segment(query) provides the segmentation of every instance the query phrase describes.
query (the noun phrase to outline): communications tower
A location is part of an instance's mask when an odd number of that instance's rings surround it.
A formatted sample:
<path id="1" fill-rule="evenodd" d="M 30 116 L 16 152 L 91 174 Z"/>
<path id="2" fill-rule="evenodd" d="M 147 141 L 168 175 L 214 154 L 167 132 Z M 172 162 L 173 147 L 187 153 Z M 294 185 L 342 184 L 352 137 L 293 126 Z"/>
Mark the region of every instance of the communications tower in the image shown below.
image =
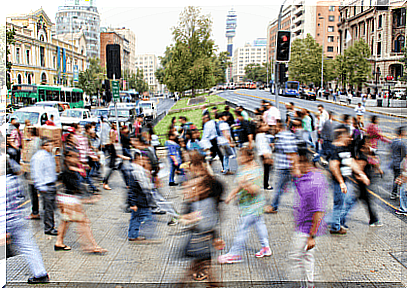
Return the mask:
<path id="1" fill-rule="evenodd" d="M 233 39 L 236 35 L 237 17 L 236 13 L 233 8 L 228 12 L 228 14 L 226 20 L 226 28 L 227 48 L 228 56 L 231 57 L 233 56 Z M 226 75 L 226 79 L 228 83 L 232 77 L 232 70 L 230 66 L 227 70 Z"/>

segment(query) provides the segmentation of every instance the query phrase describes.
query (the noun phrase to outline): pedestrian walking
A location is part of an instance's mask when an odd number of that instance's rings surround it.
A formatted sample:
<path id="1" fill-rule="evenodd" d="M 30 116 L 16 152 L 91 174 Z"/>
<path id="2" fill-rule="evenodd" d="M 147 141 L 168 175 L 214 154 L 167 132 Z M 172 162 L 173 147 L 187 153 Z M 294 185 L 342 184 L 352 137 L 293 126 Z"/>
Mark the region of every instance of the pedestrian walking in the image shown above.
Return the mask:
<path id="1" fill-rule="evenodd" d="M 322 235 L 324 232 L 323 217 L 326 210 L 326 192 L 328 187 L 325 177 L 321 171 L 315 168 L 311 161 L 312 155 L 307 149 L 299 148 L 298 153 L 298 165 L 292 170 L 292 174 L 297 192 L 294 206 L 295 232 L 292 241 L 292 249 L 290 257 L 291 261 L 291 266 L 292 280 L 300 281 L 302 287 L 313 287 L 316 243 L 316 237 Z"/>
<path id="2" fill-rule="evenodd" d="M 400 185 L 400 207 L 398 211 L 396 211 L 396 214 L 404 216 L 407 216 L 407 158 L 405 157 L 401 163 L 400 168 L 401 168 L 401 172 L 400 176 L 396 179 L 396 184 Z"/>
<path id="3" fill-rule="evenodd" d="M 44 230 L 45 234 L 56 236 L 58 232 L 55 228 L 54 214 L 56 195 L 56 188 L 55 184 L 57 179 L 56 170 L 56 165 L 54 157 L 52 154 L 53 145 L 51 139 L 44 137 L 41 140 L 41 149 L 34 154 L 31 160 L 31 176 L 34 183 L 34 187 L 40 192 L 43 204 L 44 214 Z"/>
<path id="4" fill-rule="evenodd" d="M 269 183 L 270 174 L 272 165 L 273 164 L 272 153 L 271 145 L 266 133 L 269 131 L 269 126 L 265 123 L 261 121 L 257 129 L 256 136 L 256 150 L 258 155 L 261 159 L 263 164 L 264 173 L 263 182 L 263 189 L 268 190 L 272 190 L 273 188 Z"/>
<path id="5" fill-rule="evenodd" d="M 210 148 L 212 159 L 213 161 L 216 156 L 218 156 L 222 164 L 222 170 L 226 170 L 225 169 L 223 161 L 223 155 L 220 150 L 218 144 L 217 140 L 218 136 L 221 136 L 220 131 L 218 132 L 217 125 L 214 120 L 211 120 L 209 115 L 205 114 L 202 118 L 203 128 L 203 133 L 201 141 L 205 141 L 207 142 L 209 141 L 211 146 Z"/>
<path id="6" fill-rule="evenodd" d="M 282 121 L 278 119 L 277 124 L 277 133 L 275 136 L 275 153 L 274 151 L 275 158 L 274 160 L 276 180 L 276 193 L 272 202 L 271 205 L 267 205 L 265 208 L 265 213 L 277 213 L 281 197 L 284 191 L 289 188 L 287 186 L 291 184 L 292 181 L 291 172 L 292 167 L 294 167 L 297 160 L 297 141 L 295 135 L 291 132 L 286 130 Z"/>
<path id="7" fill-rule="evenodd" d="M 333 111 L 329 111 L 329 119 L 325 121 L 321 129 L 320 133 L 321 137 L 322 147 L 321 156 L 325 158 L 325 159 L 320 161 L 324 164 L 327 164 L 330 159 L 332 156 L 332 143 L 334 139 L 334 132 L 335 126 L 334 117 L 334 113 Z"/>
<path id="8" fill-rule="evenodd" d="M 396 129 L 396 138 L 392 140 L 390 145 L 391 151 L 391 155 L 390 169 L 393 171 L 394 179 L 390 200 L 396 200 L 399 194 L 398 191 L 398 185 L 396 181 L 401 174 L 401 164 L 406 156 L 407 152 L 407 146 L 405 138 L 406 134 L 406 131 L 404 127 L 400 127 Z"/>
<path id="9" fill-rule="evenodd" d="M 181 151 L 181 147 L 176 141 L 177 137 L 174 133 L 170 131 L 168 135 L 168 139 L 165 143 L 165 147 L 167 148 L 168 161 L 170 166 L 169 185 L 170 186 L 176 186 L 179 184 L 175 182 L 175 172 L 179 170 L 180 170 L 180 166 L 182 163 Z"/>
<path id="10" fill-rule="evenodd" d="M 356 117 L 358 121 L 359 122 L 361 127 L 365 127 L 364 126 L 363 116 L 366 110 L 364 106 L 363 107 L 361 102 L 359 102 L 357 108 L 356 106 L 354 110 L 356 114 Z"/>
<path id="11" fill-rule="evenodd" d="M 49 282 L 49 276 L 44 266 L 41 254 L 35 242 L 34 237 L 23 217 L 24 203 L 24 186 L 20 178 L 21 170 L 17 162 L 16 162 L 8 156 L 6 156 L 6 175 L 1 177 L 5 184 L 6 182 L 6 197 L 2 198 L 6 202 L 2 204 L 6 207 L 6 226 L 5 224 L 6 233 L 1 239 L 1 244 L 3 247 L 6 245 L 7 237 L 11 239 L 18 251 L 24 258 L 28 264 L 29 268 L 34 275 L 28 279 L 28 284 L 43 284 Z"/>
<path id="12" fill-rule="evenodd" d="M 82 183 L 79 177 L 81 170 L 77 165 L 80 164 L 79 155 L 79 151 L 75 148 L 71 149 L 66 149 L 64 152 L 64 166 L 62 176 L 62 182 L 64 185 L 64 192 L 59 192 L 57 198 L 61 216 L 61 221 L 59 226 L 57 240 L 54 246 L 54 251 L 70 251 L 71 247 L 64 244 L 64 237 L 71 222 L 78 223 L 78 230 L 82 246 L 84 252 L 95 254 L 103 254 L 107 252 L 107 250 L 99 246 L 93 236 L 90 226 L 90 222 L 85 213 L 80 197 L 83 192 Z"/>
<path id="13" fill-rule="evenodd" d="M 239 157 L 239 164 L 242 166 L 237 175 L 238 186 L 229 194 L 226 200 L 226 204 L 230 203 L 237 195 L 241 212 L 240 223 L 232 246 L 228 253 L 223 255 L 219 256 L 218 261 L 221 264 L 229 264 L 243 261 L 242 260 L 241 253 L 244 247 L 249 231 L 250 227 L 255 225 L 262 248 L 255 255 L 256 257 L 261 258 L 267 256 L 271 256 L 272 252 L 269 246 L 268 235 L 267 229 L 262 215 L 264 207 L 265 201 L 264 195 L 261 192 L 260 188 L 262 177 L 262 169 L 255 163 L 253 152 L 247 148 L 243 148 Z"/>

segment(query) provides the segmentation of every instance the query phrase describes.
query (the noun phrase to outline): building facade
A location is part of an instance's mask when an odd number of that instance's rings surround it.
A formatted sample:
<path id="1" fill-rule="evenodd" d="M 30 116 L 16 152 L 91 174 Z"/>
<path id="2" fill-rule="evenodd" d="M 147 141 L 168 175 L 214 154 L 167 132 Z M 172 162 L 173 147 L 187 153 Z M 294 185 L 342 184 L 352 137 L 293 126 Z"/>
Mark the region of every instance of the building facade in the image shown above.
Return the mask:
<path id="1" fill-rule="evenodd" d="M 348 2 L 340 7 L 340 21 L 338 24 L 339 34 L 339 52 L 342 53 L 347 48 L 351 46 L 357 41 L 362 39 L 369 45 L 371 52 L 370 61 L 372 65 L 372 76 L 366 84 L 368 85 L 362 89 L 371 93 L 380 92 L 384 89 L 388 89 L 385 84 L 390 83 L 396 84 L 392 80 L 398 81 L 404 73 L 402 64 L 400 61 L 403 56 L 402 50 L 405 46 L 406 22 L 406 4 L 400 1 L 390 1 L 390 5 L 387 10 L 382 10 L 373 4 L 358 0 L 359 1 Z"/>
<path id="2" fill-rule="evenodd" d="M 64 0 L 64 5 L 59 7 L 55 17 L 56 25 L 55 33 L 58 35 L 83 31 L 86 41 L 87 58 L 100 57 L 100 16 L 93 0 Z"/>
<path id="3" fill-rule="evenodd" d="M 340 1 L 326 1 L 294 0 L 292 4 L 285 7 L 282 13 L 281 30 L 291 31 L 291 42 L 297 39 L 303 39 L 309 34 L 315 39 L 317 43 L 324 46 L 324 52 L 327 58 L 334 58 L 338 52 L 338 40 L 339 34 L 336 25 L 339 20 L 339 9 Z M 269 23 L 267 31 L 268 55 L 269 62 L 272 62 L 275 57 L 275 51 L 278 27 L 278 19 L 275 19 Z"/>
<path id="4" fill-rule="evenodd" d="M 266 63 L 267 59 L 267 44 L 265 43 L 261 46 L 253 46 L 248 43 L 243 47 L 235 48 L 232 64 L 232 78 L 233 82 L 240 83 L 244 81 L 245 73 L 245 67 L 250 64 L 260 64 Z"/>
<path id="5" fill-rule="evenodd" d="M 14 84 L 36 84 L 59 85 L 67 85 L 72 86 L 74 65 L 78 67 L 78 73 L 86 69 L 86 48 L 84 35 L 80 33 L 70 41 L 53 37 L 51 32 L 53 24 L 45 12 L 41 9 L 26 15 L 7 17 L 6 26 L 9 29 L 15 29 L 15 43 L 10 46 L 11 53 L 8 60 L 12 62 L 11 75 L 7 75 Z"/>
<path id="6" fill-rule="evenodd" d="M 130 60 L 129 41 L 117 33 L 113 31 L 108 31 L 103 29 L 101 30 L 106 32 L 100 32 L 100 63 L 102 67 L 106 67 L 106 46 L 109 44 L 116 44 L 120 45 L 121 71 L 129 70 L 131 66 L 130 64 Z"/>
<path id="7" fill-rule="evenodd" d="M 136 55 L 135 59 L 135 67 L 136 71 L 138 69 L 143 71 L 143 75 L 144 79 L 149 86 L 150 91 L 154 92 L 155 93 L 163 93 L 163 86 L 159 84 L 155 76 L 155 72 L 158 68 L 158 60 L 156 55 L 152 54 L 139 54 L 141 55 Z"/>

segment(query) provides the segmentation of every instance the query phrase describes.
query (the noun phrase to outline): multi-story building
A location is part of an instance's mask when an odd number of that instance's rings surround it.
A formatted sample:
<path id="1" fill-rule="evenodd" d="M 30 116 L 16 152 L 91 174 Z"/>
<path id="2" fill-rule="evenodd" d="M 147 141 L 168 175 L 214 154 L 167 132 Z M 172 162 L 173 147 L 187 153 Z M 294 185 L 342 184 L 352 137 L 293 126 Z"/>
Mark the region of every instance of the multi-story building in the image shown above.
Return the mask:
<path id="1" fill-rule="evenodd" d="M 99 49 L 100 47 L 100 17 L 97 8 L 94 4 L 94 0 L 64 0 L 64 5 L 59 7 L 55 17 L 56 21 L 56 33 L 57 35 L 69 33 L 74 33 L 83 31 L 86 41 L 87 58 L 100 57 Z"/>
<path id="2" fill-rule="evenodd" d="M 235 49 L 232 63 L 232 76 L 233 82 L 243 82 L 245 75 L 245 67 L 249 64 L 261 64 L 266 63 L 267 59 L 267 44 L 265 43 L 261 46 L 253 46 L 248 43 L 244 47 L 240 47 Z"/>
<path id="3" fill-rule="evenodd" d="M 150 90 L 157 93 L 158 92 L 162 93 L 163 89 L 157 80 L 155 76 L 155 71 L 158 69 L 158 65 L 157 56 L 153 54 L 139 54 L 141 55 L 136 55 L 135 60 L 135 67 L 136 71 L 138 69 L 143 71 L 144 80 L 148 83 Z"/>
<path id="4" fill-rule="evenodd" d="M 294 0 L 292 4 L 283 9 L 281 21 L 281 28 L 280 30 L 291 31 L 291 42 L 297 39 L 303 39 L 309 34 L 315 39 L 317 43 L 324 46 L 324 52 L 327 58 L 334 58 L 338 52 L 338 38 L 339 34 L 337 30 L 336 24 L 339 20 L 339 9 L 340 1 L 334 0 L 321 1 L 299 0 Z M 268 58 L 270 63 L 274 59 L 278 27 L 278 20 L 277 18 L 269 23 L 267 35 L 268 49 Z"/>
<path id="5" fill-rule="evenodd" d="M 129 64 L 129 68 L 131 72 L 135 72 L 136 71 L 134 66 L 136 53 L 136 37 L 133 31 L 127 28 L 123 27 L 124 28 L 111 28 L 107 29 L 110 31 L 114 31 L 125 39 L 123 45 L 124 43 L 124 51 L 128 51 L 129 55 L 128 60 Z"/>
<path id="6" fill-rule="evenodd" d="M 361 0 L 355 1 L 348 1 L 340 7 L 340 21 L 337 25 L 340 33 L 339 40 L 339 52 L 342 53 L 347 48 L 351 46 L 357 41 L 362 39 L 369 45 L 371 52 L 370 61 L 372 65 L 372 78 L 368 84 L 367 92 L 372 92 L 377 87 L 379 92 L 383 89 L 386 81 L 391 79 L 398 80 L 403 74 L 403 66 L 400 61 L 403 56 L 402 50 L 405 46 L 406 22 L 406 5 L 404 1 L 391 1 L 387 10 L 382 10 L 375 5 L 377 1 L 372 1 L 367 3 Z"/>
<path id="7" fill-rule="evenodd" d="M 131 65 L 130 64 L 130 60 L 129 41 L 117 33 L 113 31 L 109 31 L 103 27 L 100 36 L 100 63 L 102 67 L 106 67 L 106 46 L 109 44 L 119 44 L 120 46 L 121 69 L 122 71 L 126 70 L 130 70 Z"/>
<path id="8" fill-rule="evenodd" d="M 6 26 L 9 29 L 15 28 L 15 43 L 9 46 L 11 53 L 9 59 L 12 63 L 11 75 L 7 75 L 14 84 L 36 84 L 59 85 L 63 84 L 72 85 L 74 65 L 78 67 L 78 71 L 82 71 L 86 69 L 86 51 L 85 38 L 82 32 L 71 39 L 64 40 L 53 37 L 51 32 L 53 24 L 42 8 L 34 12 L 24 15 L 7 17 Z"/>

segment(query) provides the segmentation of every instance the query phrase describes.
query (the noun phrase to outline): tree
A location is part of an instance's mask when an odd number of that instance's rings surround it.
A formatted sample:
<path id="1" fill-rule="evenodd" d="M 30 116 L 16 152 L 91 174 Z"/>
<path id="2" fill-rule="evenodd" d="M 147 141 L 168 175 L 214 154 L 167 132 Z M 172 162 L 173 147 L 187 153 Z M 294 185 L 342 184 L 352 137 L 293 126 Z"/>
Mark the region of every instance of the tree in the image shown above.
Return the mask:
<path id="1" fill-rule="evenodd" d="M 255 63 L 250 63 L 252 64 L 248 64 L 245 68 L 245 75 L 244 79 L 246 80 L 250 80 L 256 82 L 268 83 L 267 82 L 268 79 L 270 82 L 272 70 L 271 67 L 271 63 L 265 63 L 261 64 Z M 267 69 L 267 64 L 268 66 L 268 72 Z"/>
<path id="2" fill-rule="evenodd" d="M 137 68 L 137 70 L 135 76 L 135 80 L 133 89 L 135 89 L 139 94 L 140 96 L 144 92 L 149 90 L 149 86 L 148 85 L 145 81 L 144 79 L 143 70 L 141 70 Z"/>
<path id="3" fill-rule="evenodd" d="M 79 77 L 77 86 L 82 89 L 85 93 L 90 96 L 99 94 L 97 93 L 102 90 L 102 81 L 105 77 L 105 70 L 100 64 L 99 58 L 89 58 L 89 66 L 86 70 L 79 73 Z"/>
<path id="4" fill-rule="evenodd" d="M 6 51 L 6 69 L 7 73 L 6 82 L 7 89 L 11 89 L 12 83 L 10 77 L 11 79 L 11 74 L 12 64 L 9 60 L 9 54 L 11 53 L 10 49 L 10 45 L 11 45 L 15 43 L 14 35 L 15 37 L 15 31 L 14 26 L 12 29 L 6 28 L 6 42 L 7 46 Z"/>
<path id="5" fill-rule="evenodd" d="M 369 47 L 365 41 L 361 39 L 346 49 L 343 54 L 337 56 L 334 62 L 335 70 L 335 74 L 338 79 L 342 84 L 342 86 L 346 86 L 347 83 L 352 87 L 356 87 L 360 89 L 363 83 L 365 83 L 371 76 L 371 65 L 368 59 L 371 56 Z"/>
<path id="6" fill-rule="evenodd" d="M 217 57 L 216 54 L 213 58 L 214 69 L 215 83 L 216 84 L 222 83 L 226 82 L 226 74 L 227 68 L 231 67 L 232 63 L 230 60 L 229 53 L 226 51 L 222 51 Z"/>
<path id="7" fill-rule="evenodd" d="M 202 89 L 211 87 L 215 85 L 218 78 L 219 72 L 215 67 L 214 54 L 216 48 L 212 39 L 210 39 L 212 27 L 212 22 L 209 15 L 207 16 L 201 15 L 201 9 L 196 7 L 188 6 L 180 15 L 180 20 L 178 26 L 173 28 L 173 35 L 175 44 L 167 49 L 169 54 L 163 57 L 169 62 L 162 64 L 164 70 L 159 70 L 157 74 L 161 80 L 171 92 L 182 92 L 192 89 L 192 97 L 195 97 L 195 89 Z"/>

